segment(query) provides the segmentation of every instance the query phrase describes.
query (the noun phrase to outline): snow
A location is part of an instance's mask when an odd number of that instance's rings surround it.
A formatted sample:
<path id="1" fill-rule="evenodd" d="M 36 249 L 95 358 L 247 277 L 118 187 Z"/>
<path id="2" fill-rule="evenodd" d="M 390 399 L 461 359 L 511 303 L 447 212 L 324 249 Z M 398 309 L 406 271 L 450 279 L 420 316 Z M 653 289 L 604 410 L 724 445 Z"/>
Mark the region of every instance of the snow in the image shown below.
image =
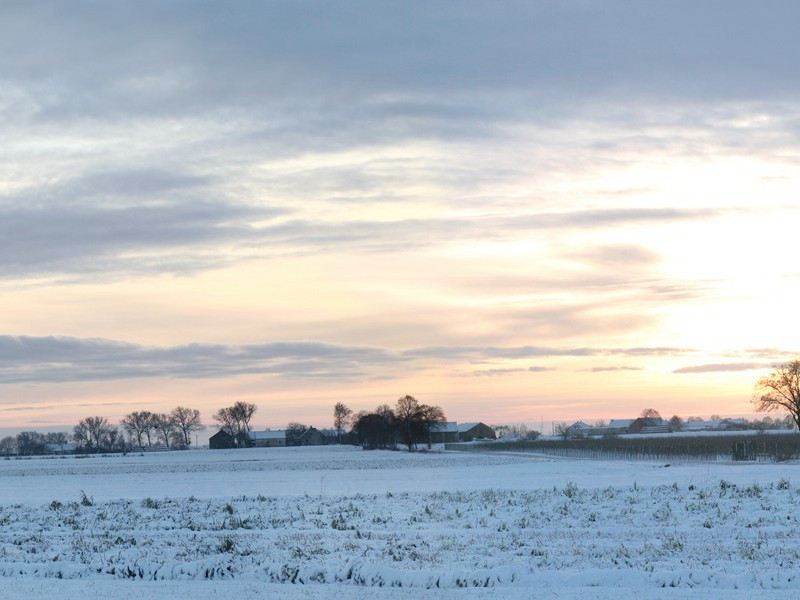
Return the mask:
<path id="1" fill-rule="evenodd" d="M 635 594 L 641 598 L 750 598 L 796 598 L 800 593 L 800 492 L 796 464 L 684 463 L 571 460 L 517 453 L 443 453 L 365 452 L 348 446 L 176 452 L 133 455 L 0 460 L 0 594 L 3 598 L 168 597 L 260 596 L 290 598 L 412 598 L 422 593 L 436 598 L 530 598 L 533 591 L 544 598 L 619 598 Z"/>

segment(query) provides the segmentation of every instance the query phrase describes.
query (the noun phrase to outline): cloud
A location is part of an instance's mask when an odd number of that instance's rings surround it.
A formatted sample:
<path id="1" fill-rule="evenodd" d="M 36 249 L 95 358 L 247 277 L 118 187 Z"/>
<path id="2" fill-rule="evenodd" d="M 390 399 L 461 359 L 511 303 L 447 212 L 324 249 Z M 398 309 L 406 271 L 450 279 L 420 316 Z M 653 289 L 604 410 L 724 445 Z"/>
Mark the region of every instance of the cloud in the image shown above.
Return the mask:
<path id="1" fill-rule="evenodd" d="M 601 348 L 556 348 L 532 346 L 502 347 L 429 347 L 397 351 L 379 347 L 337 344 L 318 341 L 285 341 L 240 345 L 196 343 L 165 347 L 146 346 L 109 339 L 54 336 L 5 336 L 0 336 L 0 384 L 31 382 L 95 381 L 140 378 L 189 378 L 193 379 L 224 378 L 248 374 L 272 375 L 290 379 L 315 379 L 340 380 L 392 378 L 396 370 L 413 367 L 417 360 L 427 365 L 457 361 L 475 362 L 538 357 L 576 357 L 620 355 L 644 356 L 649 349 L 655 355 L 663 355 L 664 348 L 605 349 Z M 476 375 L 493 375 L 523 371 L 534 372 L 549 370 L 548 367 L 534 366 L 527 369 L 517 367 L 479 370 Z"/>
<path id="2" fill-rule="evenodd" d="M 365 376 L 364 367 L 401 362 L 398 357 L 378 348 L 338 345 L 319 342 L 281 342 L 235 346 L 220 344 L 191 344 L 164 348 L 143 346 L 105 339 L 88 339 L 65 337 L 0 336 L 0 383 L 90 381 L 142 378 L 222 378 L 245 374 L 273 374 L 288 378 L 347 379 Z"/>
<path id="3" fill-rule="evenodd" d="M 673 373 L 680 374 L 689 374 L 719 372 L 734 372 L 752 370 L 758 370 L 768 368 L 772 365 L 764 363 L 743 362 L 741 363 L 730 363 L 708 364 L 684 367 L 674 370 Z"/>
<path id="4" fill-rule="evenodd" d="M 532 372 L 541 372 L 552 371 L 556 370 L 555 368 L 540 366 L 532 366 L 527 369 L 527 371 Z"/>
<path id="5" fill-rule="evenodd" d="M 622 366 L 613 366 L 611 367 L 598 367 L 583 369 L 583 371 L 592 372 L 606 372 L 629 371 L 639 371 L 644 370 L 640 367 Z"/>
<path id="6" fill-rule="evenodd" d="M 526 369 L 518 368 L 499 368 L 497 369 L 478 370 L 473 372 L 473 375 L 478 376 L 498 376 L 522 372 Z"/>
<path id="7" fill-rule="evenodd" d="M 34 196 L 33 192 L 0 199 L 0 204 L 6 204 L 0 224 L 0 252 L 6 258 L 0 265 L 0 275 L 17 279 L 42 275 L 111 274 L 183 273 L 215 268 L 243 258 L 231 255 L 230 248 L 242 250 L 248 258 L 265 258 L 284 253 L 353 250 L 372 252 L 398 252 L 475 239 L 494 239 L 514 231 L 524 236 L 542 227 L 589 227 L 596 223 L 638 223 L 655 220 L 694 219 L 710 214 L 704 210 L 668 211 L 580 211 L 575 213 L 530 215 L 510 217 L 408 219 L 395 221 L 348 221 L 329 223 L 300 220 L 275 221 L 291 212 L 289 208 L 273 206 L 251 206 L 220 201 L 176 200 L 158 202 L 160 189 L 171 192 L 208 184 L 206 179 L 189 176 L 167 176 L 157 172 L 153 183 L 139 183 L 137 172 L 121 172 L 81 178 L 35 195 L 60 199 L 53 205 L 47 203 L 31 204 L 24 199 Z M 65 202 L 74 191 L 88 185 L 96 196 L 115 193 L 125 201 L 121 204 Z M 605 248 L 606 255 L 625 251 L 619 248 Z M 97 189 L 86 183 L 101 181 Z"/>

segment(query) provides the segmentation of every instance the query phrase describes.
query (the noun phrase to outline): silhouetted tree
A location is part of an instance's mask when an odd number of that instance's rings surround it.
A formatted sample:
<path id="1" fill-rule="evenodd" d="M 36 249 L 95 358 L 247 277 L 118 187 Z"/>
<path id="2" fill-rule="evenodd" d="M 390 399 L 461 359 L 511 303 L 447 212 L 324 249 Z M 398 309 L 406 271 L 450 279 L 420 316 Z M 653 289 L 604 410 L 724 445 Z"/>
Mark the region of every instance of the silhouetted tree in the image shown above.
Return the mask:
<path id="1" fill-rule="evenodd" d="M 191 444 L 191 437 L 192 433 L 205 429 L 205 425 L 202 424 L 201 419 L 200 410 L 178 406 L 172 411 L 171 416 L 181 441 L 181 445 L 188 448 Z"/>
<path id="2" fill-rule="evenodd" d="M 642 411 L 640 417 L 648 419 L 661 419 L 660 412 L 652 408 L 647 408 Z"/>
<path id="3" fill-rule="evenodd" d="M 170 447 L 170 442 L 176 432 L 176 425 L 171 415 L 164 413 L 158 413 L 155 420 L 156 429 L 168 450 Z"/>
<path id="4" fill-rule="evenodd" d="M 758 380 L 756 387 L 756 394 L 753 400 L 756 406 L 756 410 L 760 412 L 785 411 L 790 414 L 795 424 L 800 430 L 800 359 L 796 359 L 789 362 L 775 366 L 770 374 Z"/>
<path id="5" fill-rule="evenodd" d="M 445 422 L 444 412 L 438 407 L 422 405 L 413 396 L 405 395 L 397 400 L 394 413 L 398 433 L 407 445 L 410 453 L 416 448 L 418 441 L 427 439 L 430 443 L 430 437 L 431 426 L 435 423 Z"/>
<path id="6" fill-rule="evenodd" d="M 677 432 L 682 430 L 684 426 L 684 421 L 679 415 L 675 415 L 669 419 L 670 430 Z"/>
<path id="7" fill-rule="evenodd" d="M 43 454 L 45 450 L 45 439 L 44 435 L 36 431 L 23 431 L 16 435 L 17 453 L 20 455 L 26 455 Z"/>
<path id="8" fill-rule="evenodd" d="M 5 455 L 7 457 L 16 452 L 17 450 L 17 441 L 15 437 L 11 436 L 6 436 L 0 440 L 0 453 Z"/>
<path id="9" fill-rule="evenodd" d="M 341 437 L 342 431 L 348 424 L 352 411 L 351 409 L 341 402 L 337 402 L 334 408 L 334 427 L 337 433 L 337 443 L 341 444 Z"/>
<path id="10" fill-rule="evenodd" d="M 395 446 L 396 424 L 393 412 L 388 406 L 384 405 L 370 413 L 364 412 L 359 413 L 354 420 L 352 432 L 363 449 L 384 449 Z"/>
<path id="11" fill-rule="evenodd" d="M 108 438 L 109 432 L 111 428 L 106 418 L 97 416 L 84 418 L 73 428 L 73 436 L 77 445 L 82 447 L 90 452 L 99 450 L 103 440 Z"/>
<path id="12" fill-rule="evenodd" d="M 299 445 L 300 441 L 299 440 L 302 435 L 308 428 L 306 425 L 298 422 L 291 422 L 287 424 L 285 431 L 286 437 L 286 446 L 292 446 Z"/>
<path id="13" fill-rule="evenodd" d="M 65 432 L 47 432 L 44 437 L 44 442 L 47 444 L 63 445 L 69 443 L 69 434 Z"/>
<path id="14" fill-rule="evenodd" d="M 155 416 L 152 412 L 146 411 L 135 411 L 122 418 L 120 422 L 127 433 L 131 442 L 136 438 L 136 444 L 139 448 L 143 446 L 143 436 L 147 438 L 148 446 L 152 445 L 150 435 L 155 425 Z"/>
<path id="15" fill-rule="evenodd" d="M 250 422 L 257 409 L 256 405 L 239 401 L 230 407 L 221 409 L 214 414 L 213 418 L 220 423 L 222 429 L 234 437 L 238 447 L 247 447 L 249 443 Z"/>

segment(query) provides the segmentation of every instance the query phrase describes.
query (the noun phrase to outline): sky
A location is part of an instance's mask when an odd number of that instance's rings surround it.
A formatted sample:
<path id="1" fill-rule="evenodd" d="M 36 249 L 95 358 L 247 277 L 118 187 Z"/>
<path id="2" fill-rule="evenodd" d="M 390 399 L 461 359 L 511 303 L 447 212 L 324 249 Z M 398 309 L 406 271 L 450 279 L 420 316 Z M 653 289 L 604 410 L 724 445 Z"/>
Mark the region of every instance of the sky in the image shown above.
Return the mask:
<path id="1" fill-rule="evenodd" d="M 255 427 L 281 427 L 291 420 L 329 428 L 336 401 L 362 411 L 412 393 L 421 402 L 441 406 L 450 420 L 496 423 L 631 417 L 652 406 L 667 415 L 749 414 L 755 381 L 772 367 L 799 354 L 797 312 L 800 284 L 796 231 L 800 222 L 800 5 L 792 1 L 418 1 L 50 2 L 9 0 L 0 8 L 0 427 L 49 428 L 98 414 L 114 422 L 135 409 L 162 412 L 181 405 L 200 409 L 207 424 L 216 410 L 240 400 L 257 404 Z"/>

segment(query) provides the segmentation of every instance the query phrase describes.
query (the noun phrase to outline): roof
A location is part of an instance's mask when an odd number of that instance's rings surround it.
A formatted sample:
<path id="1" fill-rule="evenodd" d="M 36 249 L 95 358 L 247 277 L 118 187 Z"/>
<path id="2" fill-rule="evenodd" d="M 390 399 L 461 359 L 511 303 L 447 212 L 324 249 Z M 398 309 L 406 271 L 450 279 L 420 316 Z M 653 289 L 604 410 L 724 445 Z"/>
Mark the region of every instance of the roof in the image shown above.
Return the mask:
<path id="1" fill-rule="evenodd" d="M 569 426 L 569 429 L 594 429 L 594 427 L 585 423 L 586 422 L 579 421 Z"/>
<path id="2" fill-rule="evenodd" d="M 278 440 L 286 438 L 286 430 L 269 430 L 267 431 L 251 431 L 249 435 L 251 440 Z"/>
<path id="3" fill-rule="evenodd" d="M 488 427 L 484 423 L 480 422 L 471 422 L 469 423 L 459 423 L 457 426 L 459 432 L 466 432 L 472 429 L 477 426 L 482 425 Z"/>
<path id="4" fill-rule="evenodd" d="M 637 419 L 614 419 L 609 422 L 608 428 L 627 428 L 631 426 Z"/>
<path id="5" fill-rule="evenodd" d="M 447 422 L 445 423 L 435 423 L 430 426 L 430 432 L 435 433 L 459 433 L 459 428 L 457 422 Z"/>

